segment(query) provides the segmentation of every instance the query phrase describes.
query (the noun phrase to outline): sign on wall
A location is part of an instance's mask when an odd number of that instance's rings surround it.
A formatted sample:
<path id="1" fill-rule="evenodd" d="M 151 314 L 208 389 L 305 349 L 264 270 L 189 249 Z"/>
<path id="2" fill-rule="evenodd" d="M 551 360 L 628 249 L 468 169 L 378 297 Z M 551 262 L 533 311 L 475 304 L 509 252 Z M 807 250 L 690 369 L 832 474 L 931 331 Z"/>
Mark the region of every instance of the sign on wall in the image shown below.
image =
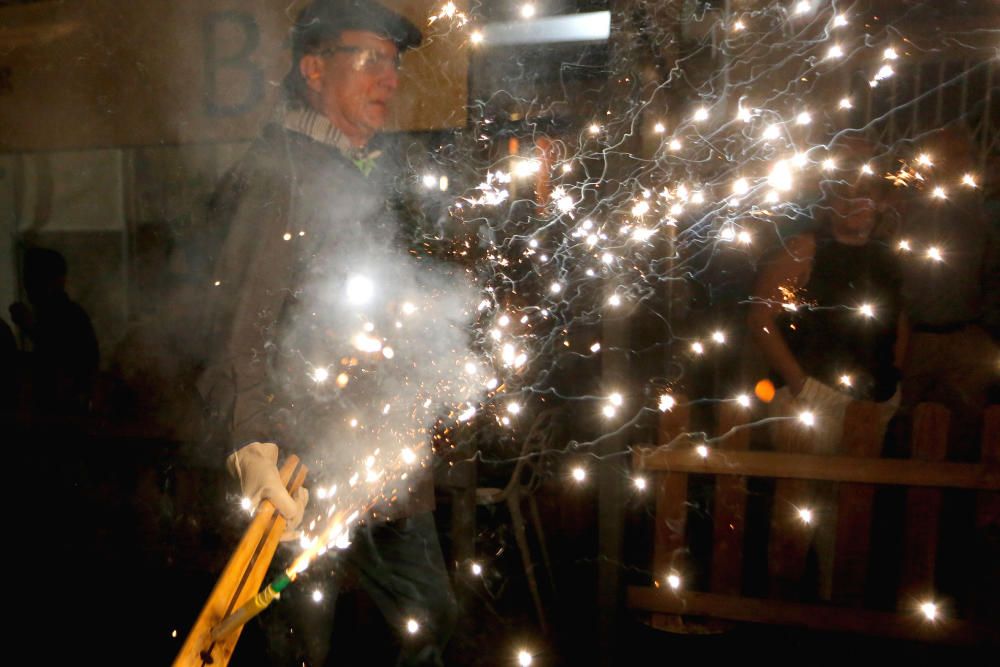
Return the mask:
<path id="1" fill-rule="evenodd" d="M 116 147 L 138 145 L 241 141 L 254 137 L 273 111 L 289 61 L 287 35 L 292 16 L 303 3 L 284 0 L 81 0 L 65 3 L 41 3 L 0 8 L 0 42 L 6 46 L 0 55 L 0 152 Z M 465 122 L 468 58 L 460 31 L 430 37 L 424 47 L 405 56 L 401 84 L 394 110 L 394 129 L 423 130 L 462 126 Z M 388 1 L 424 30 L 433 0 Z"/>

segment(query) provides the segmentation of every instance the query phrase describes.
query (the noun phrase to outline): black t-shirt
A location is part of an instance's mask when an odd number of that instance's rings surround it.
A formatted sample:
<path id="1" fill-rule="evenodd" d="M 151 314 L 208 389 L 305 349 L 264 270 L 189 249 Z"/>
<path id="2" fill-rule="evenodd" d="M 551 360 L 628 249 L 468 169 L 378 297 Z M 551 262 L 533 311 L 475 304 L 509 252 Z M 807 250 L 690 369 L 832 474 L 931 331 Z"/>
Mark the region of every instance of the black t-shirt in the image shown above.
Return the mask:
<path id="1" fill-rule="evenodd" d="M 829 237 L 819 236 L 809 280 L 796 299 L 798 306 L 794 312 L 786 312 L 782 324 L 782 331 L 794 355 L 808 375 L 848 393 L 858 399 L 886 401 L 895 393 L 900 373 L 894 364 L 894 349 L 902 304 L 900 272 L 896 256 L 884 244 L 873 242 L 860 246 L 842 244 Z M 849 385 L 841 382 L 843 376 L 850 378 Z"/>

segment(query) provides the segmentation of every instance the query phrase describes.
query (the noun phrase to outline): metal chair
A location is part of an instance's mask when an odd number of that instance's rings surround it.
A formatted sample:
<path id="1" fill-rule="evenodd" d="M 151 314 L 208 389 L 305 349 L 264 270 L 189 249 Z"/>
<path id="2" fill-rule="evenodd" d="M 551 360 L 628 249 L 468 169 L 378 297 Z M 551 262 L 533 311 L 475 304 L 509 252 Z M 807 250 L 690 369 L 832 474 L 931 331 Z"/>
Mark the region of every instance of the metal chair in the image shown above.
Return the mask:
<path id="1" fill-rule="evenodd" d="M 526 534 L 522 503 L 527 500 L 530 518 L 534 528 L 553 594 L 556 592 L 553 573 L 536 500 L 535 493 L 545 478 L 545 454 L 553 450 L 557 439 L 559 423 L 557 410 L 549 409 L 539 413 L 534 419 L 526 436 L 509 481 L 504 488 L 480 487 L 476 488 L 476 503 L 483 506 L 505 503 L 509 512 L 529 587 L 543 633 L 548 633 L 548 629 Z"/>

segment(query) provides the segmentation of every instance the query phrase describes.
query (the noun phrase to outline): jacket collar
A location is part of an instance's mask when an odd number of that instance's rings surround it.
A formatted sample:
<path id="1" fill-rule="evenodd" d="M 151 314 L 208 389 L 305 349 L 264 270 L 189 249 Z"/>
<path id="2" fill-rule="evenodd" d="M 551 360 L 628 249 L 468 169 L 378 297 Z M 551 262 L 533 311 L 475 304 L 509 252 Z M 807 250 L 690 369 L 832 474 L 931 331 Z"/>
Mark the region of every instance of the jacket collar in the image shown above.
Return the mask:
<path id="1" fill-rule="evenodd" d="M 334 125 L 323 115 L 309 107 L 286 104 L 281 111 L 280 118 L 281 125 L 286 129 L 306 136 L 313 140 L 336 149 L 345 157 L 354 163 L 361 172 L 367 177 L 375 165 L 375 161 L 383 152 L 376 150 L 370 150 L 365 147 L 355 148 L 341 130 Z"/>

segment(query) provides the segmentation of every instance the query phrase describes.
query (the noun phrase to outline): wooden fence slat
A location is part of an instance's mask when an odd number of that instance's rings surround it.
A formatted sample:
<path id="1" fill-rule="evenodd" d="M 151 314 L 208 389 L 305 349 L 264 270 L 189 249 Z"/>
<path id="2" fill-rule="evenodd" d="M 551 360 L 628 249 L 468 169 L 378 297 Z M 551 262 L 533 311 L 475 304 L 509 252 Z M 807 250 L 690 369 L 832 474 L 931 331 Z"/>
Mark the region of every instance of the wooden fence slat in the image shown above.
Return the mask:
<path id="1" fill-rule="evenodd" d="M 745 530 L 745 517 L 747 497 L 745 476 L 716 476 L 713 516 L 713 540 L 710 587 L 713 592 L 734 595 L 739 594 L 742 588 L 743 549 Z M 718 435 L 724 438 L 716 448 L 726 451 L 742 451 L 749 449 L 750 429 L 745 427 L 749 420 L 749 411 L 733 402 L 721 403 L 718 413 Z"/>
<path id="2" fill-rule="evenodd" d="M 977 494 L 976 505 L 976 520 L 975 529 L 980 548 L 989 550 L 991 543 L 988 536 L 1000 534 L 1000 493 L 996 492 L 982 491 Z M 981 459 L 984 464 L 1000 464 L 1000 405 L 992 405 L 985 411 L 983 425 Z M 1000 605 L 996 598 L 1000 591 L 1000 573 L 993 562 L 992 572 L 986 573 L 987 579 L 982 586 L 978 586 L 973 593 L 975 613 L 985 615 L 1000 613 Z M 988 550 L 981 562 L 989 564 L 991 556 L 996 556 L 995 550 L 992 554 Z M 997 622 L 995 615 L 992 621 Z"/>
<path id="3" fill-rule="evenodd" d="M 971 464 L 900 459 L 865 459 L 843 456 L 826 456 L 757 451 L 736 452 L 724 451 L 704 459 L 691 449 L 653 451 L 636 444 L 636 464 L 649 471 L 666 470 L 699 474 L 740 475 L 758 477 L 820 480 L 915 487 L 956 488 L 977 490 L 1000 491 L 1000 463 Z"/>
<path id="4" fill-rule="evenodd" d="M 655 477 L 655 499 L 656 504 L 653 564 L 653 575 L 661 585 L 665 585 L 664 578 L 673 570 L 683 574 L 685 546 L 687 510 L 688 475 L 684 473 L 662 472 Z M 687 398 L 679 397 L 673 410 L 661 413 L 658 432 L 658 444 L 663 447 L 687 447 L 688 443 L 685 434 L 689 431 L 690 409 Z M 652 621 L 654 627 L 665 629 L 679 625 L 679 619 L 664 615 L 654 615 Z"/>
<path id="5" fill-rule="evenodd" d="M 912 488 L 907 490 L 904 524 L 903 552 L 905 556 L 901 565 L 900 585 L 898 604 L 901 609 L 911 608 L 933 593 L 942 499 L 942 490 L 934 488 Z M 913 417 L 912 458 L 928 461 L 942 461 L 946 458 L 950 416 L 948 410 L 937 404 L 924 403 L 917 406 Z"/>
<path id="6" fill-rule="evenodd" d="M 678 614 L 726 619 L 734 621 L 770 624 L 827 631 L 847 632 L 864 635 L 958 644 L 997 645 L 1000 641 L 996 630 L 986 625 L 950 618 L 928 621 L 918 613 L 898 613 L 839 607 L 822 604 L 811 604 L 684 591 L 679 594 L 660 588 L 632 586 L 627 589 L 627 604 L 629 608 L 669 614 Z"/>
<path id="7" fill-rule="evenodd" d="M 875 486 L 869 484 L 841 483 L 838 490 L 836 535 L 833 577 L 833 600 L 841 604 L 860 607 L 863 602 L 869 562 L 872 516 Z M 876 436 L 879 407 L 873 402 L 855 402 L 848 407 L 845 418 L 841 452 L 849 456 L 877 458 L 881 452 L 881 442 Z"/>
<path id="8" fill-rule="evenodd" d="M 814 508 L 815 481 L 805 479 L 778 479 L 775 484 L 768 545 L 768 583 L 771 597 L 785 599 L 798 598 L 801 594 L 801 586 L 805 573 L 808 552 L 813 536 L 815 523 L 802 522 L 797 512 L 803 508 Z M 772 442 L 776 451 L 796 453 L 811 452 L 812 432 L 795 420 L 784 420 L 775 424 L 772 429 Z"/>

